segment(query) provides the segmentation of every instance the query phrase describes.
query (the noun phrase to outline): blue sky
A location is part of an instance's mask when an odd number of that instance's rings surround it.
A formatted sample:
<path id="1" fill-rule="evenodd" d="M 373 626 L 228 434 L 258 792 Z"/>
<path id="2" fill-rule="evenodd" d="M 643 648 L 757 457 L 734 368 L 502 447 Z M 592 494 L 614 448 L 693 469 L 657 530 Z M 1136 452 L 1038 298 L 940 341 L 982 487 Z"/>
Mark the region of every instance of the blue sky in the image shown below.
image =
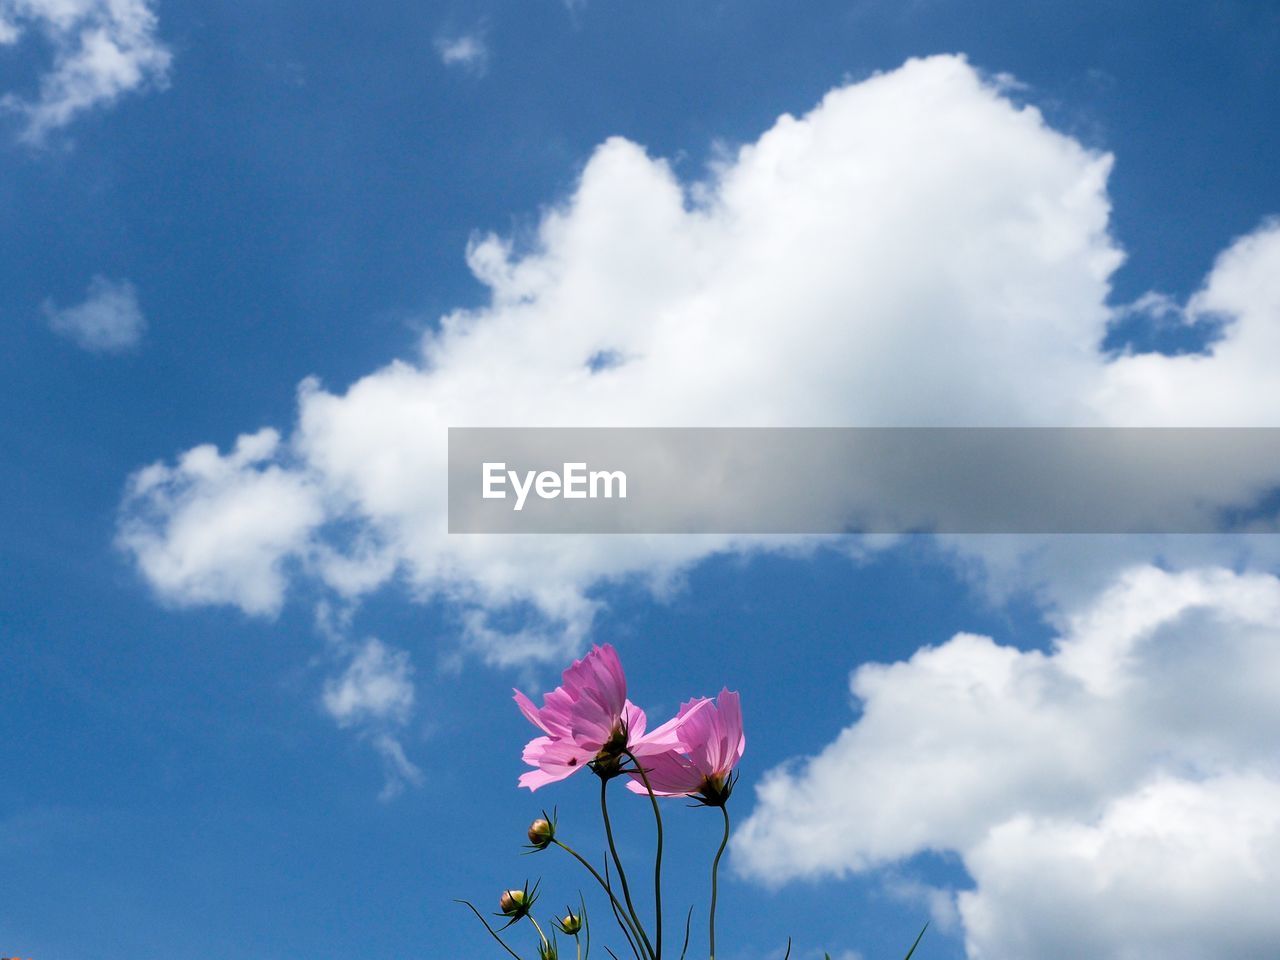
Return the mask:
<path id="1" fill-rule="evenodd" d="M 579 314 L 581 291 L 623 291 L 629 265 L 538 233 L 544 212 L 628 234 L 627 196 L 644 194 L 656 173 L 626 151 L 592 155 L 611 136 L 641 145 L 683 184 L 706 183 L 785 114 L 807 115 L 830 90 L 888 72 L 899 79 L 812 122 L 836 133 L 900 114 L 905 136 L 953 114 L 916 107 L 929 97 L 973 113 L 977 138 L 1006 136 L 1026 158 L 990 164 L 992 209 L 1011 209 L 1033 193 L 1056 212 L 1042 235 L 1081 238 L 1061 260 L 977 273 L 982 291 L 1064 292 L 1060 316 L 1090 315 L 1079 329 L 1114 328 L 1100 352 L 1198 349 L 1223 316 L 1250 335 L 1254 357 L 1277 310 L 1265 217 L 1280 213 L 1280 12 L 1270 3 L 704 3 L 257 4 L 121 3 L 158 19 L 133 39 L 142 79 L 54 122 L 40 90 L 77 49 L 42 4 L 0 0 L 0 21 L 19 30 L 0 50 L 3 121 L 0 253 L 0 717 L 0 954 L 54 960 L 116 955 L 173 960 L 231 951 L 256 959 L 478 955 L 489 947 L 451 898 L 495 899 L 497 891 L 543 869 L 557 906 L 580 882 L 565 866 L 517 856 L 525 825 L 543 803 L 514 789 L 526 728 L 508 699 L 512 683 L 542 686 L 589 640 L 617 644 L 639 701 L 657 715 L 726 684 L 743 692 L 749 742 L 735 814 L 754 823 L 726 882 L 722 956 L 763 960 L 794 935 L 800 956 L 898 956 L 940 898 L 981 885 L 983 901 L 962 917 L 937 906 L 923 958 L 1051 956 L 1062 930 L 1006 918 L 1040 916 L 1007 892 L 1017 886 L 1000 823 L 946 829 L 947 804 L 916 810 L 924 840 L 890 817 L 875 837 L 852 828 L 831 858 L 778 852 L 841 828 L 833 812 L 861 779 L 810 776 L 790 760 L 817 755 L 859 720 L 848 677 L 860 664 L 901 662 L 963 630 L 1024 651 L 1052 651 L 1083 609 L 1106 621 L 1105 589 L 1184 599 L 1167 614 L 1171 635 L 1195 629 L 1188 605 L 1215 623 L 1258 625 L 1266 612 L 1221 578 L 1274 576 L 1266 545 L 1245 561 L 1233 545 L 1058 545 L 1011 562 L 1016 548 L 911 543 L 853 558 L 833 545 L 619 555 L 600 545 L 529 554 L 459 559 L 448 577 L 430 567 L 446 550 L 414 540 L 418 515 L 384 506 L 347 446 L 324 447 L 323 417 L 356 407 L 299 400 L 298 383 L 315 376 L 324 401 L 418 353 L 443 316 L 464 308 L 497 331 L 523 279 L 478 277 L 466 253 L 487 232 L 512 241 L 508 261 L 587 278 L 525 294 L 537 324 Z M 216 509 L 225 491 L 175 465 L 181 452 L 208 442 L 223 452 L 265 426 L 292 444 L 226 467 L 235 481 L 278 473 L 298 521 L 265 546 Z M 746 373 L 706 374 L 691 355 L 653 375 L 710 416 L 813 418 L 788 352 L 763 398 L 743 395 Z M 907 224 L 889 251 L 928 246 L 922 184 L 960 187 L 984 176 L 980 151 L 970 166 L 903 173 L 900 205 L 881 219 L 837 196 L 819 224 L 837 261 L 861 222 Z M 372 636 L 408 657 L 412 703 L 366 705 L 345 718 L 324 701 Z M 1047 850 L 1059 821 L 1094 830 L 1163 773 L 1146 766 L 1067 810 L 1025 801 Z M 1054 357 L 1020 341 L 953 383 L 1003 377 L 1009 412 L 1059 410 L 1031 388 Z M 1168 369 L 1176 397 L 1239 392 L 1221 418 L 1275 420 L 1268 382 L 1224 361 L 1219 381 Z M 698 849 L 672 871 L 671 900 L 701 897 L 714 815 L 675 809 L 676 833 Z M 930 418 L 929 408 L 873 407 L 831 382 L 813 400 L 832 422 Z M 798 302 L 900 323 L 878 288 L 824 291 L 820 273 Z M 1273 775 L 1225 732 L 1221 753 L 1186 761 L 1200 777 Z M 1142 398 L 1143 372 L 1113 382 L 1114 409 L 1182 423 L 1187 413 Z M 866 731 L 865 763 L 936 742 L 909 726 Z M 547 790 L 568 829 L 595 837 L 587 784 Z M 170 521 L 207 492 L 215 546 L 179 540 Z M 524 416 L 510 395 L 445 410 L 443 421 Z M 736 211 L 784 234 L 790 223 L 746 185 Z M 1226 934 L 1207 919 L 1187 934 L 1188 957 L 1221 955 Z M 125 490 L 136 470 L 159 461 L 173 501 Z M 1055 206 L 1104 152 L 1116 158 L 1105 184 Z M 104 288 L 119 295 L 105 318 L 119 342 L 83 331 Z M 613 298 L 593 304 L 624 341 L 639 322 Z M 353 588 L 328 567 L 329 550 L 346 550 L 369 580 Z M 1108 314 L 1152 290 L 1168 297 L 1173 323 L 1144 309 Z M 982 341 L 985 299 L 974 293 L 960 347 Z M 585 169 L 600 175 L 601 207 L 571 203 Z M 1174 580 L 1124 581 L 1118 570 L 1157 560 Z M 908 58 L 959 53 L 977 72 L 951 62 L 897 74 Z M 1262 920 L 1244 915 L 1245 946 L 1280 943 Z M 445 64 L 441 50 L 468 36 L 484 57 Z M 934 383 L 930 346 L 899 378 Z M 838 162 L 798 145 L 800 177 Z M 754 794 L 768 770 L 792 791 L 769 802 Z M 1261 657 L 1252 628 L 1221 659 Z M 412 766 L 390 771 L 378 738 L 391 738 Z M 475 377 L 459 346 L 439 367 Z M 1029 103 L 1045 122 L 1029 132 L 1013 116 Z M 1231 248 L 1251 283 L 1214 264 Z M 1065 916 L 1089 916 L 1062 880 Z M 880 824 L 873 796 L 847 808 Z M 940 774 L 929 788 L 943 797 L 961 781 Z M 635 271 L 661 288 L 663 274 L 646 260 Z M 755 343 L 750 324 L 719 345 Z M 545 415 L 573 418 L 570 394 Z M 645 417 L 644 393 L 618 420 Z M 999 745 L 973 747 L 999 768 Z M 107 9 L 85 0 L 84 25 Z M 1092 266 L 1122 248 L 1123 266 Z M 1115 903 L 1148 903 L 1126 887 Z M 637 845 L 648 824 L 633 806 Z"/>

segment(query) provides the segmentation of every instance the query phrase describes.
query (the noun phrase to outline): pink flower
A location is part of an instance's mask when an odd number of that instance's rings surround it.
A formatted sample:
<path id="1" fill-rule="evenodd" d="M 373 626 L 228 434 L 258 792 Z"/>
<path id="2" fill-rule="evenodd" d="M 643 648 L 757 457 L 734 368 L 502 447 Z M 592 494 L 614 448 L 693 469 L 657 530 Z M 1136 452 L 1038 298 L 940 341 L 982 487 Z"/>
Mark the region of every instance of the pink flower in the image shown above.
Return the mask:
<path id="1" fill-rule="evenodd" d="M 598 774 L 613 775 L 626 751 L 638 757 L 666 752 L 678 744 L 675 734 L 676 718 L 646 735 L 646 713 L 627 699 L 626 678 L 613 646 L 594 646 L 591 651 L 564 671 L 561 685 L 544 697 L 541 709 L 517 689 L 514 698 L 523 715 L 546 735 L 531 740 L 524 749 L 523 760 L 535 769 L 520 776 L 519 784 L 532 790 L 566 778 L 584 767 L 595 763 Z"/>
<path id="2" fill-rule="evenodd" d="M 726 689 L 721 691 L 715 702 L 702 697 L 683 704 L 673 722 L 676 746 L 645 756 L 642 765 L 650 787 L 657 796 L 696 796 L 705 804 L 718 806 L 727 801 L 734 783 L 733 771 L 746 749 L 739 695 Z M 645 795 L 648 791 L 638 772 L 632 772 L 628 788 Z"/>

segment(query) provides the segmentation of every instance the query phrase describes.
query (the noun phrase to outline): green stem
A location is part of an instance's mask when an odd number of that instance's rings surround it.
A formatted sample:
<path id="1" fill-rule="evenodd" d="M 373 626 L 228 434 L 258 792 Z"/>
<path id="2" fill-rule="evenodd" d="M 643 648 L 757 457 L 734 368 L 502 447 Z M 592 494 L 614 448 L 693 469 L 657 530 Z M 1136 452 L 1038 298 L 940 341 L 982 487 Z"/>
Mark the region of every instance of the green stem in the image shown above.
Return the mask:
<path id="1" fill-rule="evenodd" d="M 548 941 L 540 926 L 532 914 L 528 914 L 528 918 L 535 928 L 545 948 L 549 945 Z"/>
<path id="2" fill-rule="evenodd" d="M 607 780 L 601 777 L 601 806 L 607 841 L 613 861 L 618 872 L 626 905 L 632 921 L 640 936 L 647 953 L 652 960 L 659 960 L 636 912 L 629 890 L 629 886 L 615 842 L 607 806 Z"/>
<path id="3" fill-rule="evenodd" d="M 724 832 L 722 840 L 713 862 L 711 874 L 711 891 L 709 928 L 710 960 L 715 960 L 715 932 L 716 912 L 718 893 L 718 871 L 721 859 L 726 848 L 730 834 L 730 821 L 727 809 L 727 804 L 720 804 L 724 820 Z"/>
<path id="4" fill-rule="evenodd" d="M 610 903 L 616 921 L 626 937 L 628 944 L 637 960 L 642 960 L 641 950 L 643 943 L 639 937 L 633 938 L 630 932 L 632 922 L 614 897 Z M 607 860 L 605 866 L 605 877 L 606 883 L 612 883 Z M 649 958 L 647 948 L 643 955 L 644 958 Z"/>
<path id="5" fill-rule="evenodd" d="M 663 925 L 661 872 L 664 838 L 663 824 L 657 799 L 650 784 L 645 770 L 630 751 L 626 751 L 626 755 L 637 769 L 650 799 L 656 823 L 656 848 L 654 877 L 655 897 L 655 938 L 657 942 L 656 960 L 661 960 L 663 941 Z"/>
<path id="6" fill-rule="evenodd" d="M 556 838 L 553 838 L 552 843 L 567 852 L 585 867 L 609 897 L 615 913 L 620 921 L 624 921 L 624 932 L 628 938 L 628 942 L 631 943 L 631 934 L 636 933 L 635 929 L 628 932 L 631 922 L 623 910 L 623 905 L 619 902 L 607 880 L 603 878 L 593 865 L 574 849 Z M 636 947 L 632 943 L 633 953 Z"/>

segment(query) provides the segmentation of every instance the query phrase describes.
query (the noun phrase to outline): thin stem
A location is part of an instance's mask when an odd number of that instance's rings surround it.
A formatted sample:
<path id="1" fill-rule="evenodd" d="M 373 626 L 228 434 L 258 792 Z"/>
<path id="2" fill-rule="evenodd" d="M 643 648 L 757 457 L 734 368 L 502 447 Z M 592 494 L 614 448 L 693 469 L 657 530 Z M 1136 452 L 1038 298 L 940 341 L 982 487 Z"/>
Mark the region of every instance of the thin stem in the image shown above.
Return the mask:
<path id="1" fill-rule="evenodd" d="M 632 934 L 629 929 L 631 921 L 622 910 L 622 906 L 617 899 L 608 880 L 600 875 L 596 868 L 578 852 L 557 838 L 553 838 L 552 843 L 567 852 L 585 867 L 606 893 L 610 899 L 615 914 L 632 948 L 633 952 L 637 952 L 635 946 L 632 942 Z"/>
<path id="2" fill-rule="evenodd" d="M 607 780 L 601 777 L 601 807 L 608 845 L 623 889 L 624 899 L 634 925 L 650 957 L 657 960 L 659 955 L 655 953 L 636 911 L 629 890 L 629 886 L 615 842 L 607 806 Z"/>
<path id="3" fill-rule="evenodd" d="M 488 922 L 470 902 L 462 900 L 454 901 L 460 903 L 466 906 L 473 912 L 493 938 L 516 960 L 524 960 L 518 954 L 514 952 L 498 934 L 492 928 Z"/>
<path id="4" fill-rule="evenodd" d="M 617 922 L 625 935 L 634 955 L 639 960 L 641 955 L 637 942 L 633 941 L 629 926 L 631 922 L 615 898 L 611 898 L 610 904 Z M 605 881 L 611 885 L 611 878 L 608 861 L 605 860 Z M 644 957 L 648 957 L 647 951 Z"/>
<path id="5" fill-rule="evenodd" d="M 663 823 L 657 799 L 649 782 L 646 771 L 636 758 L 629 750 L 626 754 L 638 771 L 650 799 L 656 823 L 656 848 L 654 877 L 655 899 L 655 938 L 657 942 L 656 960 L 661 960 L 663 941 L 663 923 L 661 873 L 664 839 Z"/>
<path id="6" fill-rule="evenodd" d="M 724 832 L 722 840 L 713 862 L 711 874 L 711 892 L 709 930 L 710 954 L 710 960 L 715 960 L 715 932 L 716 912 L 718 892 L 718 871 L 721 859 L 726 848 L 730 834 L 730 821 L 727 809 L 727 804 L 720 804 L 724 820 Z"/>
<path id="7" fill-rule="evenodd" d="M 531 913 L 528 914 L 528 918 L 535 928 L 544 946 L 545 947 L 549 945 L 546 937 L 541 927 Z"/>

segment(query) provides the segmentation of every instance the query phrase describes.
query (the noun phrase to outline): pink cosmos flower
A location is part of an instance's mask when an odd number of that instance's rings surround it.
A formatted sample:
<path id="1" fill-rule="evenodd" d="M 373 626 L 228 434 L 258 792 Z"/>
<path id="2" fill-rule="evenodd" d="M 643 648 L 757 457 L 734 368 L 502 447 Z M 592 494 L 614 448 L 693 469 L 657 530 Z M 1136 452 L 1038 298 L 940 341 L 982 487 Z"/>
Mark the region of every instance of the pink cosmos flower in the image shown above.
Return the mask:
<path id="1" fill-rule="evenodd" d="M 647 754 L 641 762 L 649 784 L 656 796 L 696 796 L 705 804 L 718 806 L 727 801 L 734 782 L 733 771 L 745 751 L 745 744 L 739 694 L 726 688 L 721 691 L 715 702 L 702 697 L 683 704 L 674 721 L 677 745 L 660 752 Z M 632 772 L 628 788 L 640 794 L 648 792 L 638 772 Z"/>
<path id="2" fill-rule="evenodd" d="M 593 646 L 591 651 L 564 671 L 561 685 L 544 697 L 541 709 L 518 689 L 513 699 L 525 717 L 546 735 L 530 740 L 523 753 L 523 760 L 535 769 L 520 776 L 519 784 L 532 790 L 564 779 L 591 763 L 617 763 L 626 751 L 637 757 L 667 752 L 678 745 L 675 732 L 677 717 L 646 735 L 646 713 L 627 699 L 626 678 L 615 649 L 611 645 Z"/>

